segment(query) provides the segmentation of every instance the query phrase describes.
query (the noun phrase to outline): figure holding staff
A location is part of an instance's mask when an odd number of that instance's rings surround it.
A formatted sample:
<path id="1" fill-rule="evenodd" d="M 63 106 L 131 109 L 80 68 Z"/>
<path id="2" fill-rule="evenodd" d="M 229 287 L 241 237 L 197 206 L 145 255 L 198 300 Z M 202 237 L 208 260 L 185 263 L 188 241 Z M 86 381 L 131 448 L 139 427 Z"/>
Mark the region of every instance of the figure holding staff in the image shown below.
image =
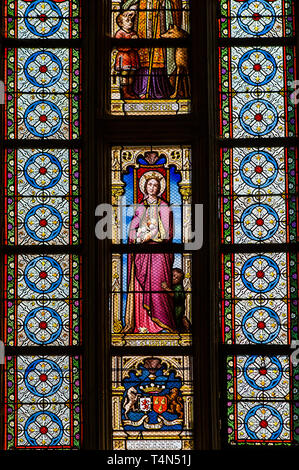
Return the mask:
<path id="1" fill-rule="evenodd" d="M 144 48 L 139 50 L 140 66 L 136 74 L 133 89 L 135 94 L 144 99 L 168 99 L 174 91 L 169 80 L 170 75 L 175 71 L 175 67 L 174 48 L 167 48 L 155 47 L 150 49 Z M 173 25 L 181 27 L 182 19 L 182 4 L 181 0 L 124 0 L 122 4 L 122 11 L 131 10 L 136 10 L 136 31 L 139 38 L 158 39 Z"/>

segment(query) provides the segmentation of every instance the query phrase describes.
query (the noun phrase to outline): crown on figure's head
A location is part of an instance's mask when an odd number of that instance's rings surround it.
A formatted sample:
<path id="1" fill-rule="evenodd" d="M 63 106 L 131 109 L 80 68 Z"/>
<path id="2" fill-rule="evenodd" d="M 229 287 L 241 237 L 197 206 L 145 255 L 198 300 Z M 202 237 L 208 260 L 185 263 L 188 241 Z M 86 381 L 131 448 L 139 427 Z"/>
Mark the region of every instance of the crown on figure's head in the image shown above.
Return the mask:
<path id="1" fill-rule="evenodd" d="M 157 173 L 146 173 L 144 176 L 145 180 L 148 181 L 151 179 L 154 179 L 159 181 L 160 183 L 163 178 L 163 176 L 159 177 Z"/>

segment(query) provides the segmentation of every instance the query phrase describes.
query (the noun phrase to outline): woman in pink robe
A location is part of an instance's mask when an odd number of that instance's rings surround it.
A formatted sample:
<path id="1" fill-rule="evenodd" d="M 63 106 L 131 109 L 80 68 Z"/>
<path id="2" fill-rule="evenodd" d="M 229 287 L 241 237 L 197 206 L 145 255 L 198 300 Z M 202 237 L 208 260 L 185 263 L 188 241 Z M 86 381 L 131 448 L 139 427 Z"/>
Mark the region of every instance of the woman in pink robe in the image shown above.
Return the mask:
<path id="1" fill-rule="evenodd" d="M 173 218 L 169 205 L 158 196 L 161 189 L 160 181 L 157 175 L 153 174 L 147 177 L 144 190 L 145 198 L 142 204 L 137 209 L 131 222 L 129 236 L 129 243 L 142 243 L 145 251 L 149 253 L 139 253 L 132 255 L 128 255 L 128 281 L 129 291 L 127 297 L 124 333 L 158 333 L 163 330 L 167 332 L 175 332 L 175 325 L 173 315 L 173 298 L 163 291 L 162 283 L 172 284 L 172 267 L 174 258 L 172 253 L 150 253 L 150 245 L 169 242 L 173 239 Z M 163 251 L 163 244 L 160 249 Z"/>

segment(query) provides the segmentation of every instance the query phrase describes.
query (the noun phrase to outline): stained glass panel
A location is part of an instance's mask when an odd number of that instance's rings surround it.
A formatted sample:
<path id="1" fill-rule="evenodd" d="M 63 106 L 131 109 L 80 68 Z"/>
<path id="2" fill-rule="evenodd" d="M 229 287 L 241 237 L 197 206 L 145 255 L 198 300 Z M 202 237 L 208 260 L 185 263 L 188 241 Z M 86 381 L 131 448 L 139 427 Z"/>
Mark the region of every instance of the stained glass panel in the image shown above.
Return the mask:
<path id="1" fill-rule="evenodd" d="M 5 0 L 5 9 L 4 13 L 5 23 L 5 36 L 9 38 L 22 39 L 78 39 L 81 35 L 81 21 L 80 0 Z"/>
<path id="2" fill-rule="evenodd" d="M 11 255 L 5 257 L 5 344 L 12 346 L 32 346 L 79 345 L 81 336 L 81 269 L 79 257 L 74 255 L 55 255 L 39 256 L 22 254 L 17 256 Z"/>
<path id="3" fill-rule="evenodd" d="M 118 115 L 172 115 L 189 113 L 191 108 L 191 85 L 189 73 L 189 51 L 184 45 L 185 40 L 189 37 L 190 30 L 189 11 L 189 0 L 168 0 L 162 4 L 157 0 L 152 1 L 144 0 L 112 0 L 112 12 L 111 35 L 119 41 L 119 45 L 111 51 L 111 113 Z M 182 41 L 182 47 L 157 47 L 153 42 L 158 39 L 170 40 L 174 39 Z M 148 39 L 153 40 L 148 47 L 138 48 L 138 39 Z M 136 41 L 136 46 L 125 44 L 128 39 Z"/>
<path id="4" fill-rule="evenodd" d="M 4 450 L 27 449 L 80 449 L 82 419 L 81 412 L 81 359 L 78 348 L 81 344 L 81 307 L 82 299 L 81 258 L 78 254 L 78 248 L 81 243 L 81 147 L 72 148 L 69 141 L 81 138 L 81 49 L 78 41 L 67 41 L 81 39 L 81 0 L 4 0 L 2 4 L 3 32 L 3 49 L 2 62 L 5 90 L 5 105 L 3 124 L 3 149 L 1 171 L 4 189 L 1 197 L 3 220 L 2 239 L 3 259 L 2 274 L 3 338 L 5 345 L 13 348 L 5 358 L 3 400 Z M 53 147 L 42 145 L 43 139 L 54 139 Z M 51 47 L 43 47 L 44 40 L 50 40 Z M 43 246 L 38 254 L 33 245 Z M 48 250 L 55 244 L 55 254 Z M 31 148 L 24 141 L 31 139 Z M 74 245 L 73 254 L 70 254 L 70 246 Z M 64 247 L 60 255 L 58 246 Z"/>
<path id="5" fill-rule="evenodd" d="M 191 344 L 192 316 L 191 312 L 192 282 L 192 258 L 190 254 L 151 253 L 139 253 L 126 255 L 114 254 L 112 258 L 112 291 L 111 298 L 112 344 L 119 346 L 187 346 Z"/>
<path id="6" fill-rule="evenodd" d="M 293 137 L 297 135 L 297 128 L 295 114 L 295 107 L 291 97 L 294 91 L 295 69 L 294 47 L 261 47 L 257 48 L 243 47 L 222 47 L 219 51 L 220 69 L 221 67 L 220 82 L 220 136 L 224 138 Z"/>
<path id="7" fill-rule="evenodd" d="M 275 243 L 297 242 L 298 238 L 298 175 L 296 162 L 297 158 L 297 151 L 293 148 L 239 148 L 227 149 L 223 148 L 221 152 L 220 169 L 220 194 L 222 234 L 221 239 L 222 243 Z"/>
<path id="8" fill-rule="evenodd" d="M 81 208 L 80 199 L 81 194 L 80 183 L 80 163 L 79 158 L 80 152 L 76 150 L 58 149 L 41 150 L 20 149 L 6 151 L 5 174 L 5 242 L 9 245 L 20 245 L 53 244 L 68 245 L 80 243 Z"/>
<path id="9" fill-rule="evenodd" d="M 226 38 L 279 37 L 288 37 L 294 35 L 294 10 L 291 0 L 247 0 L 243 1 L 237 0 L 219 0 L 220 15 L 219 24 L 219 36 Z"/>
<path id="10" fill-rule="evenodd" d="M 6 425 L 5 444 L 6 450 L 19 449 L 79 449 L 81 441 L 81 361 L 79 357 L 57 356 L 19 356 L 15 357 L 7 357 L 6 361 L 5 400 L 5 419 Z"/>
<path id="11" fill-rule="evenodd" d="M 80 105 L 81 88 L 80 69 L 81 55 L 79 49 L 39 49 L 11 48 L 5 50 L 6 109 L 5 118 L 6 138 L 11 139 L 44 139 L 48 138 L 63 139 L 77 139 L 80 135 L 81 120 Z"/>
<path id="12" fill-rule="evenodd" d="M 298 441 L 298 369 L 293 367 L 288 356 L 279 355 L 275 356 L 262 356 L 258 355 L 248 356 L 239 355 L 227 357 L 227 367 L 228 389 L 227 393 L 228 403 L 228 435 L 230 444 L 263 444 L 278 443 L 286 445 Z"/>
<path id="13" fill-rule="evenodd" d="M 115 115 L 153 115 L 157 114 L 162 115 L 174 115 L 190 113 L 191 109 L 191 83 L 189 74 L 188 57 L 188 52 L 186 48 L 182 48 L 179 52 L 173 48 L 169 48 L 162 50 L 156 48 L 150 49 L 139 49 L 139 57 L 135 57 L 136 65 L 136 70 L 128 72 L 123 65 L 125 61 L 120 54 L 126 54 L 122 51 L 127 50 L 126 46 L 121 46 L 117 49 L 113 49 L 111 56 L 111 113 Z M 150 75 L 148 68 L 141 67 L 142 55 L 142 51 L 144 56 L 150 56 L 152 50 L 152 57 L 162 55 L 160 59 L 161 63 L 159 68 L 153 70 Z M 163 64 L 166 60 L 166 56 L 169 65 L 167 70 Z"/>
<path id="14" fill-rule="evenodd" d="M 191 254 L 176 254 L 171 251 L 188 241 L 191 229 L 191 199 L 192 195 L 191 172 L 191 151 L 189 147 L 167 146 L 163 147 L 112 147 L 112 200 L 113 210 L 112 239 L 114 244 L 123 244 L 127 246 L 128 254 L 114 253 L 112 259 L 112 285 L 111 312 L 112 344 L 117 345 L 137 346 L 146 345 L 175 346 L 191 344 L 191 322 L 192 258 Z M 143 253 L 129 253 L 131 249 L 142 245 L 146 248 Z M 159 252 L 152 250 L 159 247 Z"/>
<path id="15" fill-rule="evenodd" d="M 282 344 L 287 345 L 298 338 L 298 258 L 296 253 L 264 253 L 262 254 L 227 254 L 222 256 L 221 291 L 222 321 L 222 331 L 223 341 L 227 344 Z"/>
<path id="16" fill-rule="evenodd" d="M 298 443 L 298 370 L 292 356 L 293 341 L 298 341 L 298 253 L 287 245 L 298 242 L 298 154 L 290 139 L 298 136 L 296 108 L 292 95 L 296 78 L 295 19 L 294 2 L 290 0 L 219 0 L 219 103 L 219 138 L 231 139 L 229 146 L 223 144 L 219 156 L 219 196 L 221 259 L 220 297 L 222 340 L 224 344 L 227 383 L 225 387 L 227 424 L 225 439 L 229 444 L 271 444 L 289 445 Z M 246 147 L 239 139 L 258 139 L 258 146 Z M 276 147 L 268 146 L 267 138 L 280 139 Z M 254 355 L 244 355 L 241 346 L 251 346 L 246 351 Z M 251 245 L 250 249 L 240 249 L 242 244 Z M 249 47 L 251 38 L 256 44 Z"/>
<path id="17" fill-rule="evenodd" d="M 190 357 L 175 356 L 155 357 L 127 356 L 125 357 L 113 357 L 112 368 L 112 411 L 113 433 L 113 449 L 118 450 L 189 450 L 193 448 L 193 396 L 192 373 L 192 362 Z"/>
<path id="18" fill-rule="evenodd" d="M 158 199 L 159 204 L 165 206 L 164 212 L 167 213 L 166 204 L 169 208 L 173 220 L 171 230 L 169 227 L 169 236 L 161 236 L 161 240 L 182 243 L 188 240 L 191 227 L 192 165 L 190 147 L 169 146 L 151 147 L 135 147 L 113 147 L 112 152 L 112 202 L 114 209 L 113 232 L 113 243 L 132 243 L 134 239 L 138 240 L 141 232 L 135 237 L 129 231 L 130 223 L 135 212 L 142 209 L 149 197 L 147 191 L 149 177 L 156 178 L 160 188 Z"/>

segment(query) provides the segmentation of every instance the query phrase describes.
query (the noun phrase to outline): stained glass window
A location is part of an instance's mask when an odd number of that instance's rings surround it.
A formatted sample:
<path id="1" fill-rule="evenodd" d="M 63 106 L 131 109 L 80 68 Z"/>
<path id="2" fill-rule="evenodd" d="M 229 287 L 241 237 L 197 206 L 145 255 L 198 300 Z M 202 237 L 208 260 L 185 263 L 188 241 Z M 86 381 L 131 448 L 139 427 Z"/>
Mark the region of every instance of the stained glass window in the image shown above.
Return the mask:
<path id="1" fill-rule="evenodd" d="M 191 228 L 192 176 L 191 148 L 187 146 L 126 146 L 112 147 L 112 205 L 113 209 L 112 240 L 112 289 L 110 303 L 112 346 L 118 349 L 118 356 L 114 356 L 112 362 L 112 398 L 113 448 L 120 450 L 134 450 L 157 449 L 185 450 L 193 448 L 192 364 L 190 355 L 172 357 L 168 355 L 147 357 L 140 356 L 138 349 L 145 346 L 159 349 L 161 355 L 165 346 L 175 346 L 180 355 L 191 344 L 192 318 L 192 255 L 184 250 L 184 242 L 188 241 Z M 119 348 L 133 347 L 137 355 L 127 356 L 124 348 L 119 356 Z"/>
<path id="2" fill-rule="evenodd" d="M 232 0 L 219 0 L 219 121 L 219 195 L 221 251 L 220 313 L 225 374 L 227 378 L 223 400 L 226 404 L 224 440 L 230 445 L 259 444 L 296 444 L 298 440 L 297 408 L 298 396 L 298 371 L 292 360 L 291 342 L 298 339 L 298 254 L 295 247 L 298 240 L 298 152 L 291 140 L 298 135 L 295 105 L 292 97 L 296 75 L 295 32 L 293 2 L 281 0 L 268 1 L 264 0 L 239 2 Z M 266 39 L 271 37 L 271 47 Z M 239 41 L 246 38 L 246 43 Z"/>
<path id="3" fill-rule="evenodd" d="M 80 49 L 27 49 L 21 48 L 15 49 L 9 48 L 5 52 L 7 98 L 6 103 L 6 134 L 8 139 L 43 139 L 47 138 L 64 139 L 75 139 L 80 137 L 80 95 L 81 91 L 80 78 Z"/>
<path id="4" fill-rule="evenodd" d="M 61 356 L 23 356 L 11 357 L 7 356 L 6 365 L 5 400 L 6 446 L 7 450 L 32 448 L 39 449 L 68 449 L 80 447 L 81 425 L 81 365 L 79 357 Z M 17 424 L 17 433 L 15 428 Z"/>
<path id="5" fill-rule="evenodd" d="M 118 253 L 116 247 L 112 257 L 112 291 L 111 300 L 112 344 L 133 346 L 142 345 L 168 346 L 191 345 L 192 306 L 192 257 L 190 253 L 179 252 L 179 248 L 188 240 L 191 228 L 191 202 L 192 192 L 191 175 L 192 167 L 190 147 L 153 147 L 134 147 L 112 148 L 112 201 L 114 212 L 112 239 L 114 244 L 124 245 L 126 253 Z M 134 248 L 142 248 L 135 253 Z M 156 188 L 148 188 L 153 184 Z"/>
<path id="6" fill-rule="evenodd" d="M 17 0 L 2 2 L 5 28 L 3 64 L 5 87 L 4 137 L 1 158 L 4 190 L 1 199 L 4 228 L 1 232 L 2 260 L 2 310 L 4 314 L 3 330 L 6 349 L 4 405 L 5 449 L 80 449 L 82 440 L 82 425 L 81 406 L 82 398 L 81 359 L 79 347 L 82 343 L 81 310 L 82 297 L 81 220 L 81 50 L 79 40 L 81 36 L 80 1 L 36 0 L 32 2 Z"/>
<path id="7" fill-rule="evenodd" d="M 79 345 L 81 336 L 80 315 L 81 293 L 81 274 L 80 257 L 72 255 L 56 255 L 40 256 L 24 254 L 17 257 L 12 255 L 6 256 L 5 263 L 7 277 L 5 281 L 5 323 L 6 343 L 10 346 L 23 346 L 48 345 L 55 346 L 59 345 L 66 346 Z"/>
<path id="8" fill-rule="evenodd" d="M 289 357 L 281 355 L 273 356 L 250 355 L 250 356 L 239 355 L 227 357 L 228 401 L 228 427 L 229 442 L 250 443 L 278 443 L 286 445 L 298 441 L 298 386 L 298 371 L 296 367 L 292 368 Z"/>
<path id="9" fill-rule="evenodd" d="M 294 6 L 292 0 L 247 0 L 243 1 L 235 0 L 220 1 L 219 37 L 225 38 L 275 37 L 276 38 L 289 37 L 295 35 Z"/>
<path id="10" fill-rule="evenodd" d="M 80 0 L 36 0 L 32 1 L 24 0 L 5 1 L 4 11 L 5 25 L 5 34 L 6 38 L 23 39 L 77 39 L 81 37 L 81 4 Z"/>
<path id="11" fill-rule="evenodd" d="M 81 215 L 80 198 L 81 194 L 80 183 L 80 172 L 79 159 L 80 153 L 78 149 L 49 149 L 44 150 L 38 149 L 8 149 L 6 153 L 5 170 L 5 242 L 9 245 L 58 245 L 78 245 L 80 241 Z"/>
<path id="12" fill-rule="evenodd" d="M 222 323 L 223 341 L 227 344 L 249 344 L 262 345 L 273 344 L 288 345 L 293 339 L 297 340 L 297 330 L 298 266 L 297 255 L 293 253 L 273 253 L 251 254 L 247 253 L 225 254 L 222 259 L 223 268 L 222 275 Z"/>
<path id="13" fill-rule="evenodd" d="M 189 450 L 193 448 L 193 401 L 192 366 L 190 357 L 170 356 L 160 357 L 126 356 L 121 358 L 113 357 L 112 370 L 113 440 L 114 450 Z"/>
<path id="14" fill-rule="evenodd" d="M 297 153 L 296 148 L 244 148 L 237 147 L 229 149 L 221 148 L 221 162 L 220 175 L 222 192 L 220 202 L 221 200 L 222 242 L 226 244 L 269 243 L 296 243 L 298 239 L 298 174 L 296 165 Z"/>
<path id="15" fill-rule="evenodd" d="M 144 0 L 112 0 L 111 36 L 115 39 L 111 54 L 111 113 L 118 115 L 168 115 L 185 114 L 190 112 L 191 96 L 191 80 L 190 82 L 188 39 L 190 33 L 189 0 L 170 0 L 165 2 Z M 176 39 L 179 43 L 179 47 L 171 47 L 171 42 Z"/>
<path id="16" fill-rule="evenodd" d="M 220 124 L 220 136 L 224 138 L 294 137 L 297 133 L 297 126 L 295 118 L 295 107 L 291 97 L 294 90 L 293 84 L 295 75 L 294 48 L 290 47 L 226 47 L 220 49 L 221 80 L 220 84 L 221 96 L 220 108 L 222 120 Z"/>

